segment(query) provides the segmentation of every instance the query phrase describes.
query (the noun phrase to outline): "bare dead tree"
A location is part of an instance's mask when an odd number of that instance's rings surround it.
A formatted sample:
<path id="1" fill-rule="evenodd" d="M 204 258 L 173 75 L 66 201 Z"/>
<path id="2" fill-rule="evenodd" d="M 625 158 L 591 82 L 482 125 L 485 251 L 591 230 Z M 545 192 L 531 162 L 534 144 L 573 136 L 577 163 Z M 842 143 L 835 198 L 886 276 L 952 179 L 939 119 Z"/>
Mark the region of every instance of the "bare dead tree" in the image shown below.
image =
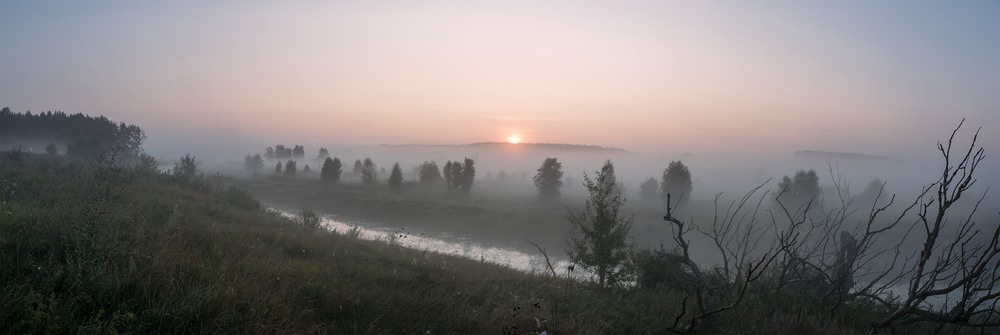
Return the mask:
<path id="1" fill-rule="evenodd" d="M 972 218 L 985 197 L 985 192 L 959 222 L 949 222 L 948 210 L 977 182 L 974 174 L 978 166 L 985 158 L 985 149 L 976 146 L 979 130 L 975 132 L 967 150 L 960 152 L 956 163 L 953 150 L 956 135 L 964 122 L 964 118 L 950 136 L 947 145 L 938 142 L 938 150 L 944 158 L 944 168 L 938 180 L 924 190 L 936 189 L 934 197 L 918 198 L 918 218 L 915 224 L 924 237 L 923 245 L 916 257 L 916 262 L 908 274 L 909 278 L 905 298 L 896 306 L 894 311 L 876 323 L 874 330 L 899 323 L 926 321 L 938 323 L 940 329 L 946 324 L 976 327 L 997 327 L 1000 323 L 1000 312 L 997 308 L 1000 291 L 998 284 L 998 263 L 1000 259 L 1000 222 L 992 223 L 992 235 L 984 245 L 975 239 L 983 230 Z M 946 303 L 936 308 L 924 302 L 934 297 L 945 299 Z M 953 233 L 954 237 L 948 238 L 948 233 Z"/>
<path id="2" fill-rule="evenodd" d="M 724 254 L 728 253 L 734 257 L 734 264 L 739 264 L 739 269 L 734 271 L 739 275 L 731 281 L 727 278 L 727 286 L 738 286 L 728 288 L 729 295 L 726 304 L 712 308 L 710 293 L 714 288 L 709 284 L 709 280 L 698 265 L 690 256 L 690 241 L 684 235 L 694 229 L 672 215 L 673 211 L 670 200 L 670 194 L 667 194 L 667 212 L 663 219 L 673 224 L 672 228 L 673 238 L 680 248 L 680 255 L 669 253 L 660 253 L 660 255 L 685 265 L 695 277 L 696 281 L 694 287 L 696 302 L 697 313 L 693 315 L 684 329 L 678 329 L 680 321 L 686 313 L 686 297 L 683 304 L 681 314 L 676 316 L 674 324 L 668 331 L 689 333 L 699 330 L 706 320 L 717 314 L 737 307 L 743 300 L 750 284 L 758 280 L 774 259 L 774 254 L 767 253 L 751 261 L 747 261 L 751 243 L 739 239 L 730 233 L 736 230 L 730 225 L 726 224 L 732 216 L 737 215 L 750 198 L 760 187 L 748 193 L 734 211 L 729 212 L 723 220 L 716 220 L 716 244 Z M 708 233 L 711 237 L 714 233 Z"/>

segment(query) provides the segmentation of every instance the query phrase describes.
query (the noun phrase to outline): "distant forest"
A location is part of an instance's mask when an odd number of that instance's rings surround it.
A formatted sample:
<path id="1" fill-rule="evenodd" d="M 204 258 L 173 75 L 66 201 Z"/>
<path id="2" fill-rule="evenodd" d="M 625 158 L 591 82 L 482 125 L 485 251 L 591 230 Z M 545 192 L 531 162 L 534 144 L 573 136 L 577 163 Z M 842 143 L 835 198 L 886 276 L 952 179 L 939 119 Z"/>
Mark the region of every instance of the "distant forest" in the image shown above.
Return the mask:
<path id="1" fill-rule="evenodd" d="M 101 152 L 108 148 L 118 148 L 128 155 L 137 156 L 142 152 L 141 145 L 146 137 L 145 133 L 139 126 L 122 123 L 116 124 L 104 116 L 93 117 L 79 113 L 70 115 L 60 111 L 33 114 L 29 111 L 24 113 L 15 113 L 5 106 L 0 112 L 0 147 L 7 149 L 48 145 L 46 151 L 56 148 L 63 148 L 67 154 L 82 156 Z"/>
<path id="2" fill-rule="evenodd" d="M 523 143 L 513 144 L 505 142 L 479 142 L 470 144 L 458 145 L 437 145 L 405 144 L 399 145 L 381 144 L 382 147 L 462 147 L 485 148 L 491 148 L 515 145 L 540 151 L 555 151 L 564 152 L 568 151 L 587 152 L 605 152 L 630 153 L 625 149 L 613 147 L 603 147 L 595 145 L 562 144 L 548 143 Z"/>

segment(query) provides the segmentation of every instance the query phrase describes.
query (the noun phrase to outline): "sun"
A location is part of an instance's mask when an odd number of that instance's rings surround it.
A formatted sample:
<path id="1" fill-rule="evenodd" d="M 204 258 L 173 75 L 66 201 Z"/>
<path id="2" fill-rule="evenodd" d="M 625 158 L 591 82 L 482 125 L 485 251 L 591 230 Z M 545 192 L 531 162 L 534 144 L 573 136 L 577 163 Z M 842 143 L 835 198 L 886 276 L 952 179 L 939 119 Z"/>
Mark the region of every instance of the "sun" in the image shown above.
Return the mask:
<path id="1" fill-rule="evenodd" d="M 513 135 L 508 138 L 508 143 L 513 144 L 517 144 L 521 142 L 521 138 L 519 136 Z"/>

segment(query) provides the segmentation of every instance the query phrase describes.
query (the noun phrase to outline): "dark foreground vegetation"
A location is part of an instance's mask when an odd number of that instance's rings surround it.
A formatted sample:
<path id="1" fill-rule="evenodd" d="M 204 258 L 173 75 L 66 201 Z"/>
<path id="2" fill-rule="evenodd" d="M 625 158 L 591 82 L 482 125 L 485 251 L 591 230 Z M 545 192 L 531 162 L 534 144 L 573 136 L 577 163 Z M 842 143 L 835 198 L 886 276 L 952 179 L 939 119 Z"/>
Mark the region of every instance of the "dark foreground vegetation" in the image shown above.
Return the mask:
<path id="1" fill-rule="evenodd" d="M 606 267 L 605 280 L 586 282 L 569 280 L 571 268 L 529 274 L 491 263 L 399 247 L 398 243 L 359 240 L 349 232 L 342 234 L 321 229 L 313 212 L 303 210 L 301 218 L 289 218 L 269 209 L 232 179 L 200 173 L 192 156 L 182 157 L 171 171 L 160 171 L 150 159 L 113 141 L 96 147 L 102 150 L 79 155 L 35 154 L 16 149 L 0 153 L 0 333 L 503 333 L 507 334 L 620 333 L 856 333 L 882 331 L 906 333 L 955 332 L 997 333 L 998 325 L 1000 229 L 993 221 L 982 227 L 970 218 L 949 222 L 945 213 L 976 180 L 972 177 L 983 150 L 952 150 L 952 139 L 938 148 L 947 162 L 942 178 L 924 189 L 924 195 L 903 209 L 918 211 L 907 232 L 924 246 L 910 257 L 888 231 L 906 221 L 877 219 L 896 199 L 875 207 L 855 226 L 847 205 L 810 212 L 814 200 L 781 202 L 787 189 L 777 193 L 770 226 L 756 217 L 762 202 L 772 196 L 754 189 L 711 222 L 700 227 L 675 216 L 677 207 L 665 207 L 664 224 L 673 227 L 673 250 L 633 249 Z M 260 178 L 250 186 L 340 204 L 348 215 L 381 215 L 431 223 L 450 218 L 489 224 L 500 232 L 505 222 L 557 221 L 550 204 L 534 207 L 516 202 L 482 207 L 459 192 L 434 201 L 416 187 L 398 189 L 344 184 L 294 191 L 286 185 L 294 176 Z M 600 208 L 620 208 L 610 160 L 588 185 L 587 211 L 572 217 L 594 225 L 606 216 Z M 693 261 L 690 250 L 695 232 L 706 236 L 720 249 L 723 263 L 710 266 Z M 970 208 L 960 207 L 959 215 L 974 213 L 983 197 Z M 761 243 L 769 233 L 778 236 L 772 243 Z M 892 264 L 878 263 L 888 254 Z"/>

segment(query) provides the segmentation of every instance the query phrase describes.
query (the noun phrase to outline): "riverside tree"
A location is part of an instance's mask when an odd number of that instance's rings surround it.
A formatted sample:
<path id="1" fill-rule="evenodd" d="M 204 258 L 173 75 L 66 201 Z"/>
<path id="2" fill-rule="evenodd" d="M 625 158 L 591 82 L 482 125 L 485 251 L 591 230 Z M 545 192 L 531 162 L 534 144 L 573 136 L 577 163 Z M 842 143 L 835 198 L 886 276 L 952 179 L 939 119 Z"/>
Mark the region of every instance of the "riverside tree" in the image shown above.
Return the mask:
<path id="1" fill-rule="evenodd" d="M 560 189 L 563 185 L 561 178 L 563 176 L 563 172 L 561 169 L 561 163 L 557 161 L 557 158 L 546 158 L 541 166 L 537 169 L 537 173 L 533 178 L 535 186 L 538 188 L 540 196 L 544 198 L 554 198 L 560 196 Z"/>
<path id="2" fill-rule="evenodd" d="M 625 217 L 619 212 L 625 201 L 621 193 L 608 178 L 613 170 L 613 164 L 608 160 L 592 180 L 585 172 L 583 185 L 588 189 L 589 197 L 583 209 L 568 214 L 568 219 L 572 226 L 568 255 L 571 261 L 596 274 L 600 285 L 605 286 L 615 285 L 620 279 L 624 271 L 623 264 L 628 257 L 631 247 L 626 241 L 633 222 L 632 217 Z"/>

